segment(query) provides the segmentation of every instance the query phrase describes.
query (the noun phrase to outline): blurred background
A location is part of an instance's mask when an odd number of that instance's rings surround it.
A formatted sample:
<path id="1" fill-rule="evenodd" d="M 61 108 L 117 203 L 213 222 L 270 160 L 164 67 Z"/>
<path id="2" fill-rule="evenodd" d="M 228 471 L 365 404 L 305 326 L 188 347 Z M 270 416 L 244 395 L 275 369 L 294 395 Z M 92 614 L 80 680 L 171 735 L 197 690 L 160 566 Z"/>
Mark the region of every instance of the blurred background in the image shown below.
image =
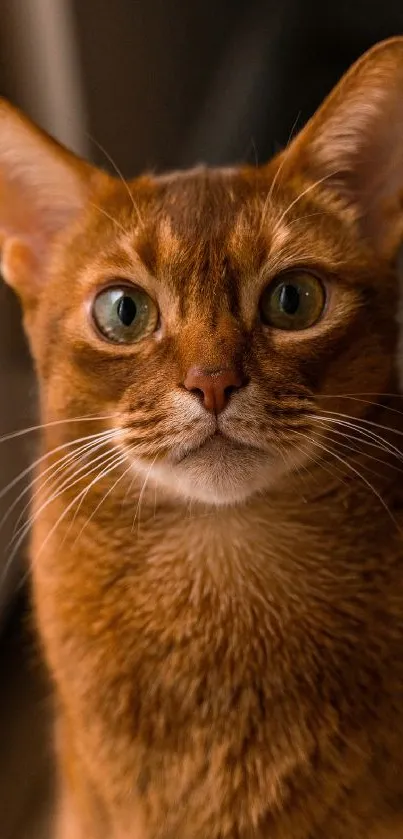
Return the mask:
<path id="1" fill-rule="evenodd" d="M 298 131 L 349 65 L 374 42 L 403 32 L 403 0 L 255 0 L 0 0 L 0 93 L 13 101 L 51 134 L 77 152 L 111 171 L 114 163 L 128 177 L 147 169 L 158 171 L 204 162 L 217 165 L 241 161 L 263 163 Z M 50 726 L 50 690 L 41 666 L 30 615 L 25 544 L 13 555 L 25 497 L 16 503 L 30 476 L 1 493 L 33 461 L 36 445 L 35 432 L 0 442 L 0 839 L 44 839 L 48 836 L 53 790 Z M 35 384 L 21 327 L 18 303 L 0 281 L 0 435 L 36 424 Z"/>

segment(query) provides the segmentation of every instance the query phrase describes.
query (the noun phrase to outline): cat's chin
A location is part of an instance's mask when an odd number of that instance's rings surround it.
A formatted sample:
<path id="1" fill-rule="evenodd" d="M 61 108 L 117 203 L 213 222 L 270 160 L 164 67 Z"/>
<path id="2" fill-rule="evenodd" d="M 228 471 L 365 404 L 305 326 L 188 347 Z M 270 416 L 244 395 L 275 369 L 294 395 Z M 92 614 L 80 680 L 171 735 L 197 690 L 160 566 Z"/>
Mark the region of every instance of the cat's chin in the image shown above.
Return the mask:
<path id="1" fill-rule="evenodd" d="M 182 498 L 216 506 L 239 504 L 245 501 L 251 496 L 273 486 L 279 479 L 283 470 L 275 455 L 218 436 L 214 436 L 198 447 L 188 452 L 175 461 L 169 462 L 161 461 L 151 468 L 151 479 L 166 490 Z"/>

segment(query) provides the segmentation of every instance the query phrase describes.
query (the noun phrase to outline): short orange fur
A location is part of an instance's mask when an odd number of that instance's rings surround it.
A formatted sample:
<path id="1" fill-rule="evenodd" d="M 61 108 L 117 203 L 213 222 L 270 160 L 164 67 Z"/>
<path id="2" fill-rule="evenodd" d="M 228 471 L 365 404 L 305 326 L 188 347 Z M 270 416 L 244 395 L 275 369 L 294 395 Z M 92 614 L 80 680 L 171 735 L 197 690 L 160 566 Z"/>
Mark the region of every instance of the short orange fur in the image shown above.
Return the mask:
<path id="1" fill-rule="evenodd" d="M 381 839 L 403 836 L 403 490 L 399 456 L 403 411 L 398 389 L 399 285 L 395 264 L 403 233 L 403 39 L 398 38 L 375 47 L 355 65 L 299 136 L 267 166 L 145 176 L 126 184 L 79 161 L 40 132 L 6 102 L 0 106 L 0 218 L 3 276 L 19 293 L 40 387 L 42 429 L 41 456 L 33 498 L 31 565 L 38 628 L 54 685 L 60 788 L 56 839 Z M 91 303 L 100 289 L 116 279 L 142 288 L 153 298 L 161 314 L 157 331 L 132 345 L 116 345 L 101 338 L 91 323 Z M 318 323 L 299 332 L 270 329 L 258 318 L 261 293 L 282 271 L 301 268 L 319 274 L 327 291 L 327 308 Z M 208 413 L 182 383 L 194 364 L 210 369 L 236 366 L 245 382 L 218 417 Z M 58 459 L 110 431 L 82 461 Z M 209 446 L 217 428 L 228 442 Z"/>

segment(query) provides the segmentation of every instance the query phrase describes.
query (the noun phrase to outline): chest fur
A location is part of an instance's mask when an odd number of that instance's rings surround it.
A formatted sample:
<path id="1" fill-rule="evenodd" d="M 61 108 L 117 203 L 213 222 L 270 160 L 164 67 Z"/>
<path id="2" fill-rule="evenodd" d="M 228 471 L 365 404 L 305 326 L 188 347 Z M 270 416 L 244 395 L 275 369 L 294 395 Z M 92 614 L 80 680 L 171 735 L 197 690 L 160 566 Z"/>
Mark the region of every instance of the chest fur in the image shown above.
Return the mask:
<path id="1" fill-rule="evenodd" d="M 180 835 L 192 812 L 206 831 L 209 823 L 217 825 L 225 809 L 232 825 L 272 822 L 274 812 L 285 813 L 298 788 L 307 805 L 313 772 L 316 778 L 315 809 L 329 809 L 340 788 L 328 778 L 360 778 L 380 740 L 385 711 L 402 682 L 397 652 L 403 636 L 399 558 L 391 551 L 381 563 L 370 539 L 360 553 L 347 549 L 342 536 L 326 551 L 324 536 L 300 523 L 291 530 L 258 516 L 249 525 L 233 517 L 224 529 L 208 522 L 158 521 L 123 540 L 118 527 L 112 532 L 87 530 L 80 551 L 65 549 L 58 563 L 56 543 L 50 544 L 35 573 L 38 615 L 49 661 L 63 702 L 77 720 L 81 748 L 96 755 L 92 771 L 102 785 L 106 776 L 118 799 L 141 799 L 149 824 L 172 824 L 172 835 Z M 389 725 L 396 726 L 389 706 Z M 316 795 L 322 783 L 320 807 Z"/>

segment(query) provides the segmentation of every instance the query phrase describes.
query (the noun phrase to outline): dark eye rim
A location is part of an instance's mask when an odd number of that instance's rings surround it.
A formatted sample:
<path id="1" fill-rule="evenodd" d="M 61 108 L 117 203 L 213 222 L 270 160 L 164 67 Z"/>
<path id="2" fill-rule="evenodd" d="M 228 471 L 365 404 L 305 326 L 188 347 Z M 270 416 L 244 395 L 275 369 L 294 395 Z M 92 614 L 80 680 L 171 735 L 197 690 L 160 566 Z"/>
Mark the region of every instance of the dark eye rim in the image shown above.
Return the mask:
<path id="1" fill-rule="evenodd" d="M 299 265 L 294 267 L 285 269 L 271 278 L 265 285 L 261 293 L 259 300 L 259 316 L 260 322 L 265 329 L 283 333 L 296 335 L 310 331 L 320 323 L 326 315 L 328 308 L 330 295 L 329 284 L 321 272 L 310 266 Z M 273 289 L 282 282 L 289 277 L 301 275 L 302 274 L 308 275 L 317 281 L 321 287 L 323 294 L 324 302 L 322 310 L 318 318 L 309 326 L 293 330 L 284 329 L 265 322 L 262 316 L 262 300 L 265 293 Z"/>
<path id="2" fill-rule="evenodd" d="M 117 277 L 113 280 L 105 281 L 101 284 L 92 292 L 87 304 L 87 310 L 91 328 L 93 333 L 105 344 L 110 347 L 120 348 L 127 351 L 135 347 L 144 340 L 151 337 L 160 329 L 161 323 L 160 309 L 155 299 L 148 289 L 144 288 L 130 279 L 125 278 L 121 280 Z M 132 293 L 136 291 L 145 295 L 150 299 L 155 307 L 158 316 L 155 329 L 138 341 L 133 341 L 132 343 L 118 342 L 108 338 L 98 325 L 94 312 L 95 303 L 99 296 L 107 291 L 120 290 L 128 289 Z"/>

